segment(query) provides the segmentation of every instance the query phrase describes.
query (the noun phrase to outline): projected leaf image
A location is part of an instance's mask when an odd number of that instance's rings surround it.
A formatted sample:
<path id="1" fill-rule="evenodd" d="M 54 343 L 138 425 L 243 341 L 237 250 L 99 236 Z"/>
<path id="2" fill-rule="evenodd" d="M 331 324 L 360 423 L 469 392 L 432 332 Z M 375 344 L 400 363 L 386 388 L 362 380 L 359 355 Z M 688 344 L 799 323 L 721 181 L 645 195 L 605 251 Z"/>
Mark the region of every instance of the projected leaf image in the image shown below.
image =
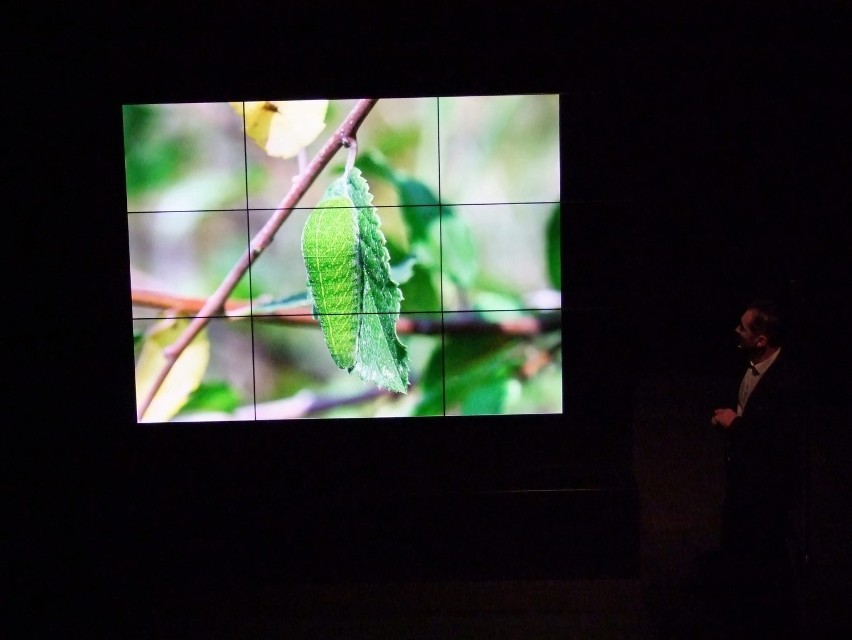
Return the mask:
<path id="1" fill-rule="evenodd" d="M 501 413 L 560 413 L 562 407 L 559 191 L 551 176 L 558 165 L 557 96 L 232 102 L 211 104 L 125 106 L 125 158 L 134 325 L 172 319 L 172 332 L 157 336 L 141 329 L 137 335 L 137 415 L 141 421 L 232 420 L 361 417 L 409 417 Z M 175 394 L 175 373 L 202 336 L 210 356 L 194 360 L 192 375 Z M 469 200 L 480 193 L 500 200 Z"/>

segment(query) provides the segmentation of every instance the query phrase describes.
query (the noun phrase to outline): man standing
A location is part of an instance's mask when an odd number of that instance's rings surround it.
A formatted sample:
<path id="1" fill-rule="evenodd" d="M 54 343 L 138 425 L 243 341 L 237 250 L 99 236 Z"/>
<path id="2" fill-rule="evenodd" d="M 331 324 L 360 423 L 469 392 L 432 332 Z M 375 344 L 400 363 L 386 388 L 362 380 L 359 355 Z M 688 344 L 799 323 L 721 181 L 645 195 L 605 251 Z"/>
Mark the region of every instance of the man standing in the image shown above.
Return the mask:
<path id="1" fill-rule="evenodd" d="M 736 329 L 740 348 L 750 359 L 740 384 L 736 408 L 717 408 L 710 422 L 723 431 L 725 438 L 726 487 L 723 507 L 721 546 L 724 572 L 727 619 L 735 632 L 741 632 L 744 637 L 777 638 L 797 638 L 799 622 L 787 538 L 791 530 L 791 511 L 798 481 L 801 424 L 800 403 L 800 380 L 792 359 L 783 349 L 783 327 L 778 307 L 771 300 L 755 300 L 747 306 Z"/>

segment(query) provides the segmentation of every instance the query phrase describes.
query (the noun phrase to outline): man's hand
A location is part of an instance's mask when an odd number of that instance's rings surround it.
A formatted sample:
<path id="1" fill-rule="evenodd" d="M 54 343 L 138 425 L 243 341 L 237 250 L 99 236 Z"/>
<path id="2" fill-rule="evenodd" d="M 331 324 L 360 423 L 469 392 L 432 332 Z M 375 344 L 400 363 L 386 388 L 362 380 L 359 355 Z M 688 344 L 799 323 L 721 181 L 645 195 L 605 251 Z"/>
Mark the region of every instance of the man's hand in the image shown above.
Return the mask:
<path id="1" fill-rule="evenodd" d="M 725 429 L 730 428 L 732 422 L 737 416 L 736 412 L 728 408 L 716 409 L 711 420 L 711 424 L 720 426 Z"/>

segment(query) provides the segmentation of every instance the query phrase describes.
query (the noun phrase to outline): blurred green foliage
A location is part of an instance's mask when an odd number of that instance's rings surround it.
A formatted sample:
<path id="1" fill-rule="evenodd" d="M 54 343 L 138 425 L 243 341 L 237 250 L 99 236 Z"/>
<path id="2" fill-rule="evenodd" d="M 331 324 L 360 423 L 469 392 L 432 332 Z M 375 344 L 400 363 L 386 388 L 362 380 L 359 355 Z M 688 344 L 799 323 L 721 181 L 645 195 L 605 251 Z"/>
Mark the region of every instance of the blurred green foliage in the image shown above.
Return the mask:
<path id="1" fill-rule="evenodd" d="M 225 381 L 220 380 L 213 382 L 203 382 L 191 395 L 187 402 L 182 408 L 178 415 L 186 415 L 198 412 L 221 412 L 230 413 L 240 406 L 243 400 L 237 391 Z"/>
<path id="2" fill-rule="evenodd" d="M 190 136 L 180 134 L 166 135 L 160 129 L 158 119 L 158 110 L 150 105 L 124 105 L 123 112 L 125 151 L 125 163 L 127 195 L 130 199 L 139 196 L 150 190 L 157 189 L 180 178 L 179 168 L 192 156 L 192 141 Z"/>
<path id="3" fill-rule="evenodd" d="M 553 208 L 546 229 L 546 248 L 547 270 L 548 276 L 551 284 L 557 289 L 561 289 L 561 207 L 557 203 Z"/>
<path id="4" fill-rule="evenodd" d="M 520 344 L 518 339 L 500 335 L 476 335 L 456 336 L 447 336 L 436 348 L 426 367 L 421 381 L 423 397 L 414 414 L 423 416 L 453 412 L 461 408 L 461 413 L 482 413 L 497 414 L 505 412 L 512 380 L 523 361 L 516 348 Z"/>

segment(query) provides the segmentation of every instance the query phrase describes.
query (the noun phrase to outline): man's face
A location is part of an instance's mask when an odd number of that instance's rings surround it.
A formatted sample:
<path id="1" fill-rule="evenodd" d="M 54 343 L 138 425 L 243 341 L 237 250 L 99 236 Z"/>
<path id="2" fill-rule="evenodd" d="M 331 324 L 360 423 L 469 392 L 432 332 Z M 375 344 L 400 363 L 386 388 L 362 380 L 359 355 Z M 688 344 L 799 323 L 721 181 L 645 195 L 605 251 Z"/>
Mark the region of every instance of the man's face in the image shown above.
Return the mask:
<path id="1" fill-rule="evenodd" d="M 760 350 L 766 346 L 766 338 L 764 335 L 755 333 L 752 329 L 752 323 L 755 317 L 754 310 L 748 309 L 741 317 L 740 321 L 735 330 L 739 338 L 738 348 L 750 353 Z"/>

